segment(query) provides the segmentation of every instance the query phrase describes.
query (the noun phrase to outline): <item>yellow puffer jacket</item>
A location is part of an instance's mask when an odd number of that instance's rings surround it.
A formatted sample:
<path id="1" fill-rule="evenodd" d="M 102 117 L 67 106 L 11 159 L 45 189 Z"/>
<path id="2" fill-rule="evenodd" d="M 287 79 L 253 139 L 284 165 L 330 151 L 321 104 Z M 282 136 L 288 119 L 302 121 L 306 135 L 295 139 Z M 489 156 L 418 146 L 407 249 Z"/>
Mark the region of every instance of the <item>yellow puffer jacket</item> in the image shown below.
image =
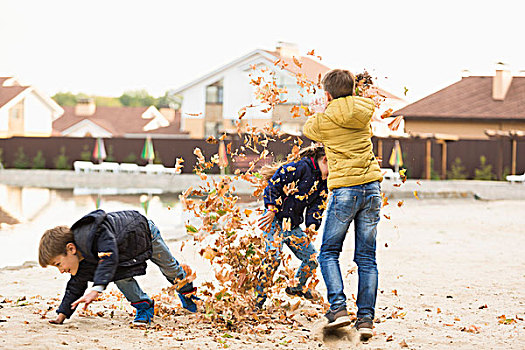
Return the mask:
<path id="1" fill-rule="evenodd" d="M 354 96 L 348 96 L 332 100 L 328 105 L 324 113 L 318 113 L 308 119 L 303 128 L 304 135 L 313 140 L 324 144 L 329 166 L 328 187 L 331 190 L 335 188 L 353 186 L 367 183 L 378 180 L 383 181 L 381 171 L 372 149 L 371 134 L 372 136 L 370 121 L 375 107 L 372 99 Z"/>

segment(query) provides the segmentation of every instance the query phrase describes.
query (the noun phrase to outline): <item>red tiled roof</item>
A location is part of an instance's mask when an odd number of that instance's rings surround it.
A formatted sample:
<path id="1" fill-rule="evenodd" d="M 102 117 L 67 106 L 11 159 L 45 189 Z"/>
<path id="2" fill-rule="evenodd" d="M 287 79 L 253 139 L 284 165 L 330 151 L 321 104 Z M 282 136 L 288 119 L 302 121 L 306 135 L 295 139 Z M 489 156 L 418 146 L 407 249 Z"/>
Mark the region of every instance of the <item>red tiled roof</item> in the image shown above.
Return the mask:
<path id="1" fill-rule="evenodd" d="M 146 133 L 143 128 L 153 119 L 143 119 L 142 114 L 150 107 L 113 107 L 97 106 L 93 115 L 89 116 L 79 116 L 75 114 L 75 107 L 64 107 L 64 115 L 53 122 L 53 129 L 61 132 L 84 120 L 88 120 L 108 131 L 114 136 L 123 136 L 126 134 Z"/>
<path id="2" fill-rule="evenodd" d="M 481 119 L 525 119 L 525 77 L 513 77 L 510 87 L 503 101 L 494 100 L 492 97 L 492 89 L 493 77 L 489 76 L 472 76 L 463 78 L 463 79 L 445 88 L 407 106 L 395 112 L 394 115 L 403 115 L 406 119 L 415 118 L 431 119 L 436 118 Z"/>
<path id="3" fill-rule="evenodd" d="M 0 107 L 4 106 L 6 104 L 25 90 L 29 88 L 28 86 L 11 86 L 5 87 L 1 86 L 2 82 L 0 82 Z"/>

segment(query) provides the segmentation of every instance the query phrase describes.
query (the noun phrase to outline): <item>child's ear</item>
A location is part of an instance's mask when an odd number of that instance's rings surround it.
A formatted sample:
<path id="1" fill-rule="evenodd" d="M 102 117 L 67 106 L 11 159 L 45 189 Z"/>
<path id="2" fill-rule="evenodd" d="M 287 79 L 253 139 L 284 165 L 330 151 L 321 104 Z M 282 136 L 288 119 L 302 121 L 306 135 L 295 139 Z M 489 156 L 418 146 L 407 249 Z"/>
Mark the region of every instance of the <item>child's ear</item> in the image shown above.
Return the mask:
<path id="1" fill-rule="evenodd" d="M 75 244 L 70 242 L 66 246 L 66 251 L 69 252 L 74 255 L 77 251 L 76 246 Z"/>
<path id="2" fill-rule="evenodd" d="M 325 91 L 325 95 L 328 102 L 332 101 L 333 99 L 332 95 L 330 93 Z"/>

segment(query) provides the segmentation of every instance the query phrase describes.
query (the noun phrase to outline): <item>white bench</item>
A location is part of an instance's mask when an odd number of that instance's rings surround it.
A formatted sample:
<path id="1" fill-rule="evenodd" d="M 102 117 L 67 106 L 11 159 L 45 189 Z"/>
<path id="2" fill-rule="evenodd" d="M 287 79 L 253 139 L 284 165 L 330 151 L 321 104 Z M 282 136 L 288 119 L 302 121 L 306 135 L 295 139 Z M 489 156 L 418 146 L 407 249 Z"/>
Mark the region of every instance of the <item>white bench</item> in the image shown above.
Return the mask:
<path id="1" fill-rule="evenodd" d="M 521 175 L 510 175 L 506 176 L 506 180 L 510 182 L 511 183 L 516 182 L 520 182 L 525 183 L 525 173 Z"/>
<path id="2" fill-rule="evenodd" d="M 94 171 L 94 167 L 95 168 L 93 163 L 88 161 L 74 161 L 73 164 L 74 170 L 76 173 L 85 172 L 90 172 Z"/>
<path id="3" fill-rule="evenodd" d="M 165 167 L 161 164 L 148 164 L 145 166 L 140 168 L 140 171 L 145 173 L 148 174 L 161 174 L 165 172 Z"/>
<path id="4" fill-rule="evenodd" d="M 147 165 L 143 167 L 139 167 L 141 173 L 152 174 L 170 174 L 174 175 L 180 173 L 180 172 L 177 173 L 175 168 L 167 168 L 165 167 L 161 164 L 147 164 Z"/>
<path id="5" fill-rule="evenodd" d="M 117 173 L 118 172 L 120 167 L 118 163 L 114 162 L 104 162 L 100 164 L 99 165 L 98 170 L 100 171 Z"/>
<path id="6" fill-rule="evenodd" d="M 140 169 L 138 165 L 133 163 L 121 163 L 119 167 L 119 171 L 121 172 L 130 173 L 139 173 Z"/>

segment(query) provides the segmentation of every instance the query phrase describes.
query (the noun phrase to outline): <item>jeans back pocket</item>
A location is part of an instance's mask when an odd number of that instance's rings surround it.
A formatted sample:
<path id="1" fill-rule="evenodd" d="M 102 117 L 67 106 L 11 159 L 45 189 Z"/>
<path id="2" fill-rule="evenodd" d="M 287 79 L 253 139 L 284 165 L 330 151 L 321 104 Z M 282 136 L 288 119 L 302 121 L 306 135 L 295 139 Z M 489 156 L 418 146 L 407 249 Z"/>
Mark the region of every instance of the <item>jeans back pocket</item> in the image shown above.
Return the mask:
<path id="1" fill-rule="evenodd" d="M 352 220 L 355 215 L 356 209 L 357 200 L 357 196 L 347 191 L 341 191 L 343 192 L 333 194 L 334 198 L 335 215 L 337 219 L 344 223 Z"/>

